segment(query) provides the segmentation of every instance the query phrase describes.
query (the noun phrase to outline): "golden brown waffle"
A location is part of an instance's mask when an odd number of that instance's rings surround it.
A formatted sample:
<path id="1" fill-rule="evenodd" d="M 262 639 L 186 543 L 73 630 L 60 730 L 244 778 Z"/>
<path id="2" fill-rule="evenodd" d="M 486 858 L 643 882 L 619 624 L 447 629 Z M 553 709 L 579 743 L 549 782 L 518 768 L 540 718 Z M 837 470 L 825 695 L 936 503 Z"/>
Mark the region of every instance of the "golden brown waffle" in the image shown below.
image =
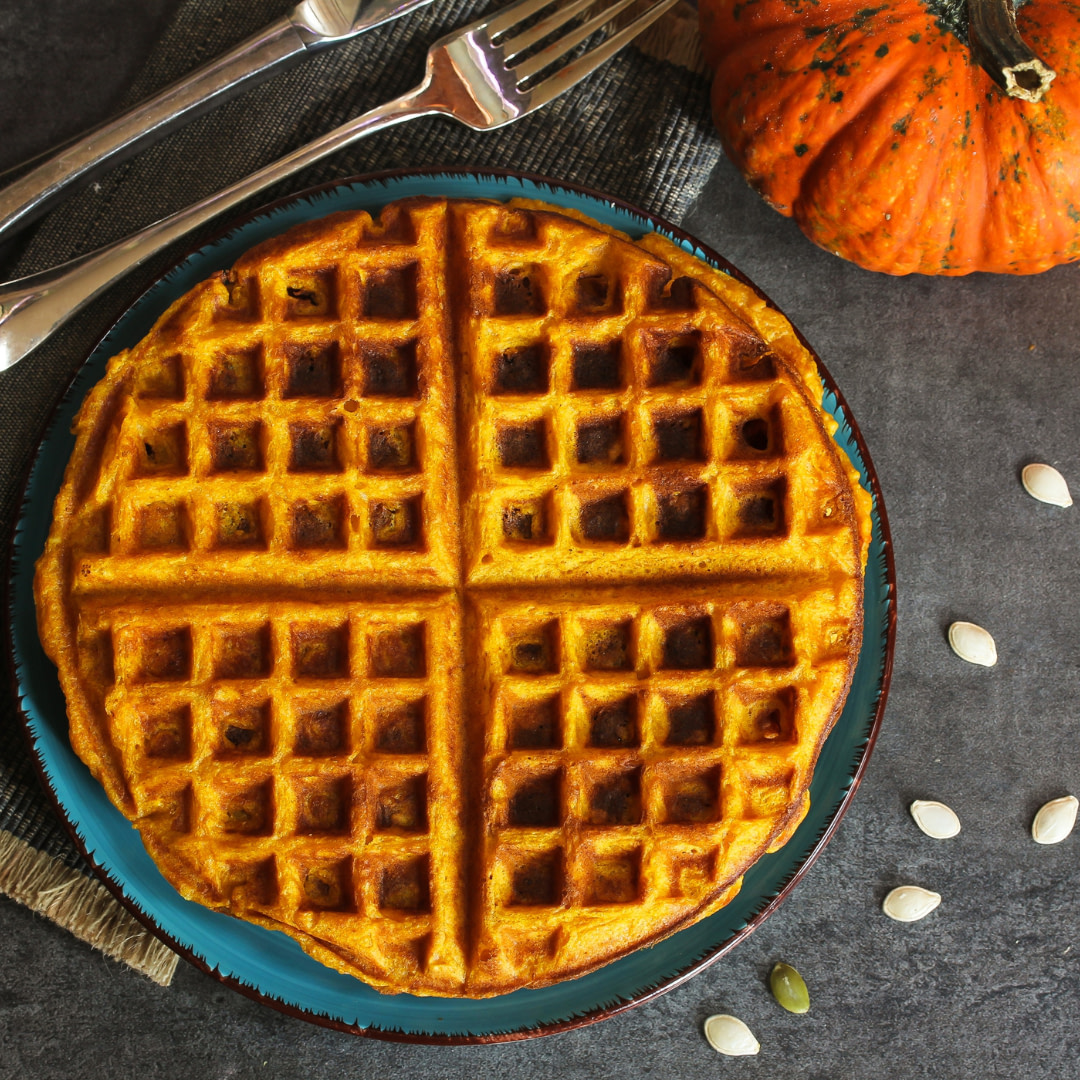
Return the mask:
<path id="1" fill-rule="evenodd" d="M 731 899 L 752 862 L 784 841 L 805 814 L 814 761 L 843 704 L 858 653 L 870 501 L 831 438 L 815 365 L 786 322 L 746 287 L 656 236 L 637 244 L 581 218 L 536 205 L 417 199 L 308 224 L 263 245 L 174 304 L 142 343 L 113 359 L 76 420 L 77 439 L 36 581 L 40 632 L 67 696 L 73 746 L 138 830 L 162 872 L 184 896 L 294 936 L 317 959 L 390 992 L 483 996 L 578 975 L 703 917 Z"/>

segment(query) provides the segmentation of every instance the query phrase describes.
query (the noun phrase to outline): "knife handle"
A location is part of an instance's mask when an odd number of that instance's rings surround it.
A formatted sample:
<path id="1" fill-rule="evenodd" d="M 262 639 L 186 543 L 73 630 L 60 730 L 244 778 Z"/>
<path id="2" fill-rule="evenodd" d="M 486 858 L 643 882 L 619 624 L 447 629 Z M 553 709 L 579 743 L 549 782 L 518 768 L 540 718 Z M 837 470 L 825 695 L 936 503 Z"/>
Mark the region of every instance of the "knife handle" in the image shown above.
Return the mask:
<path id="1" fill-rule="evenodd" d="M 114 165 L 198 115 L 273 73 L 283 64 L 306 51 L 305 40 L 288 15 L 272 23 L 230 50 L 126 113 L 110 121 L 62 149 L 0 192 L 0 239 L 38 217 L 57 196 L 76 180 L 87 179 L 107 165 Z"/>
<path id="2" fill-rule="evenodd" d="M 53 269 L 0 285 L 0 373 L 10 368 L 91 301 L 135 267 L 212 218 L 347 145 L 376 131 L 418 117 L 448 111 L 426 82 L 413 91 L 361 115 L 226 188 L 147 227 L 132 236 Z"/>

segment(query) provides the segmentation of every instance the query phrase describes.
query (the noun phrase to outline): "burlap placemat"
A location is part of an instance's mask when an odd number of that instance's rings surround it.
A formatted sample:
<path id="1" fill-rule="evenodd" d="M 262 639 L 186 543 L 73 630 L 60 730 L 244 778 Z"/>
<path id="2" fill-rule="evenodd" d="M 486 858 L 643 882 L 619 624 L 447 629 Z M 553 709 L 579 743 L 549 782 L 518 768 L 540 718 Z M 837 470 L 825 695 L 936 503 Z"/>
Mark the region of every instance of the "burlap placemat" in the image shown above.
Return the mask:
<path id="1" fill-rule="evenodd" d="M 311 185 L 366 172 L 400 167 L 477 166 L 521 170 L 585 184 L 678 222 L 687 213 L 721 152 L 708 118 L 708 97 L 693 9 L 683 3 L 593 77 L 546 109 L 497 132 L 474 132 L 446 118 L 423 118 L 365 140 L 252 200 L 254 206 Z M 191 124 L 66 200 L 34 229 L 0 269 L 2 280 L 43 269 L 121 237 L 240 178 L 333 127 L 417 84 L 429 42 L 493 5 L 473 0 L 436 0 L 429 8 L 312 58 Z M 25 748 L 13 690 L 0 704 L 0 891 L 52 918 L 95 946 L 167 985 L 177 958 L 124 910 L 90 872 L 50 806 Z M 175 252 L 165 253 L 131 275 L 0 380 L 0 535 L 10 537 L 22 482 L 46 418 L 80 361 L 116 317 L 175 260 Z M 127 97 L 131 105 L 213 57 L 290 9 L 284 0 L 185 0 Z"/>

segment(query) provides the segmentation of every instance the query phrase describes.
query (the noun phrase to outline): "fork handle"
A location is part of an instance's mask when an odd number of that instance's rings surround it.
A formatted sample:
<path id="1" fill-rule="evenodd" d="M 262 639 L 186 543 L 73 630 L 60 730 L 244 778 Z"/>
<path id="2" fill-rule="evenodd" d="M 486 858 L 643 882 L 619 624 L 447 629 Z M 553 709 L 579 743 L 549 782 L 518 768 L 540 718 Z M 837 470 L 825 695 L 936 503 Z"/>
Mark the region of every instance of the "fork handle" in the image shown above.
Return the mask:
<path id="1" fill-rule="evenodd" d="M 137 106 L 68 145 L 0 192 L 0 239 L 38 217 L 63 190 L 81 178 L 87 178 L 136 153 L 141 148 L 246 88 L 255 80 L 265 78 L 305 50 L 305 40 L 288 16 L 276 21 L 216 59 Z"/>
<path id="2" fill-rule="evenodd" d="M 415 90 L 350 121 L 219 192 L 153 224 L 126 239 L 55 268 L 0 285 L 0 371 L 6 371 L 123 275 L 185 234 L 228 209 L 345 146 L 369 134 L 419 116 L 445 111 L 428 93 L 426 83 Z"/>

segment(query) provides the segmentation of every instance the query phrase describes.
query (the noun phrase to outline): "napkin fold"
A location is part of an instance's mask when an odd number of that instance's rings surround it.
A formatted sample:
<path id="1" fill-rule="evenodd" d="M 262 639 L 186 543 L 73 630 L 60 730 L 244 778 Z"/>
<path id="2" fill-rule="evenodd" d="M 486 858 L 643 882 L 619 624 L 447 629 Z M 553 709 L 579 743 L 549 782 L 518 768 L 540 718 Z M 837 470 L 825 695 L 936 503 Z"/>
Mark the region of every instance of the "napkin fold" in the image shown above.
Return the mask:
<path id="1" fill-rule="evenodd" d="M 709 120 L 708 86 L 700 53 L 696 10 L 683 2 L 587 81 L 541 111 L 496 132 L 475 132 L 447 118 L 423 118 L 366 139 L 251 200 L 250 208 L 306 187 L 357 174 L 395 168 L 492 167 L 535 173 L 588 186 L 678 222 L 686 215 L 722 152 Z M 494 5 L 473 0 L 436 0 L 428 8 L 313 57 L 188 125 L 70 198 L 43 219 L 0 273 L 4 280 L 43 269 L 120 238 L 242 177 L 349 119 L 410 89 L 420 80 L 429 43 Z M 167 986 L 178 958 L 127 912 L 94 877 L 50 805 L 22 736 L 14 690 L 0 701 L 0 892 L 65 926 L 95 947 Z M 138 269 L 0 380 L 0 535 L 11 536 L 22 485 L 47 415 L 81 361 L 115 318 L 176 259 L 176 248 Z M 184 0 L 124 102 L 131 106 L 233 45 L 292 7 L 281 0 Z M 184 248 L 216 231 L 212 224 L 177 247 Z"/>

